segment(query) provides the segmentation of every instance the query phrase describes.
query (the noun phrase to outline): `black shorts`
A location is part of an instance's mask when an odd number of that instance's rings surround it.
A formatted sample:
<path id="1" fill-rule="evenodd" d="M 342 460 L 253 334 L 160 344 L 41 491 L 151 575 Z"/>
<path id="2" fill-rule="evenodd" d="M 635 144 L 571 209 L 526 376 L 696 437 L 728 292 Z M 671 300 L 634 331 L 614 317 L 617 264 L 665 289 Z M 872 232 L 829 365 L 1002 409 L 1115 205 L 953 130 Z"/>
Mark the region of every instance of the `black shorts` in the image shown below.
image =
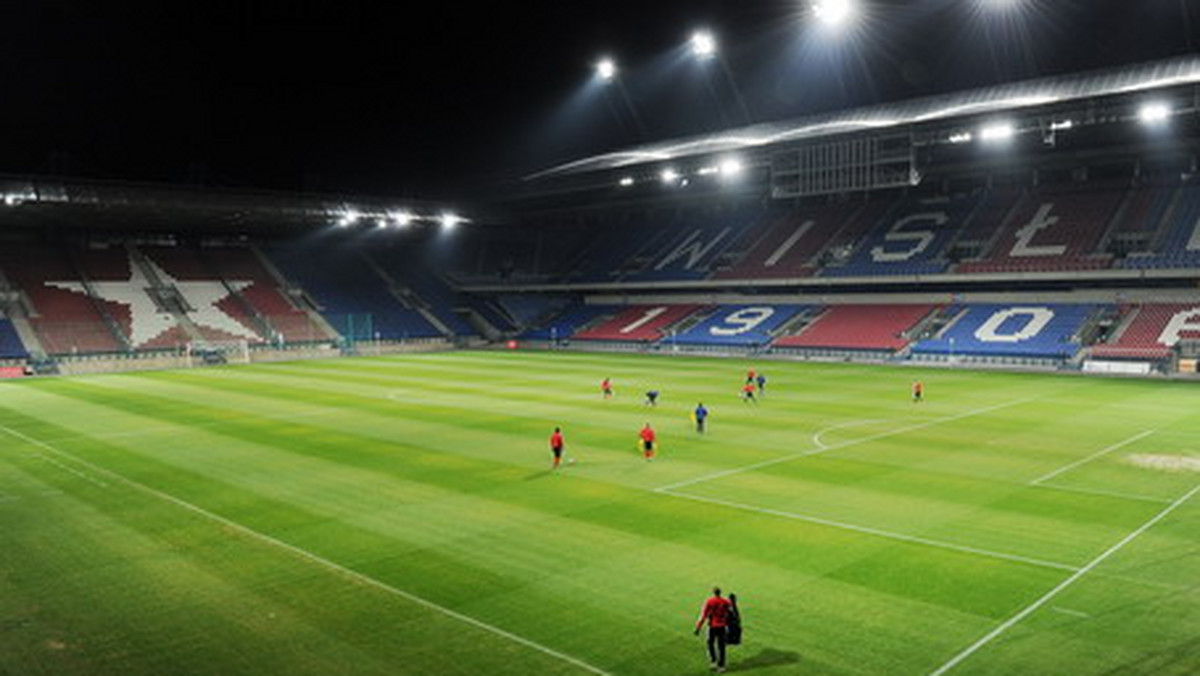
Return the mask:
<path id="1" fill-rule="evenodd" d="M 552 447 L 551 449 L 554 457 L 558 458 L 562 456 L 563 448 L 561 447 Z"/>
<path id="2" fill-rule="evenodd" d="M 649 451 L 653 450 L 654 441 L 643 440 L 642 445 L 644 450 Z"/>

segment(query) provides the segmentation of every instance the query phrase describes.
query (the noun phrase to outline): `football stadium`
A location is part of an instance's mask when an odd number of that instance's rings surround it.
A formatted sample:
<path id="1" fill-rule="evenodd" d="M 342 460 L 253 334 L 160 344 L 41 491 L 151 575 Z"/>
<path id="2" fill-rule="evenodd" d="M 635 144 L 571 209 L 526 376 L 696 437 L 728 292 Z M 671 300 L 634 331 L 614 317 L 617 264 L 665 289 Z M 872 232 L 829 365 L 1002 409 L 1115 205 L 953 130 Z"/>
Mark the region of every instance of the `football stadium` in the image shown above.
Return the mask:
<path id="1" fill-rule="evenodd" d="M 1148 59 L 1022 77 L 761 119 L 715 33 L 696 32 L 681 58 L 710 63 L 711 130 L 650 134 L 636 66 L 601 57 L 586 87 L 631 136 L 524 173 L 469 201 L 172 183 L 30 171 L 0 175 L 0 675 L 322 674 L 670 676 L 716 672 L 799 676 L 906 675 L 1186 676 L 1200 671 L 1200 65 L 1188 25 L 1187 44 Z M 796 20 L 845 32 L 878 7 L 842 0 L 816 0 Z M 1188 3 L 1162 2 L 1176 24 L 1200 16 Z"/>

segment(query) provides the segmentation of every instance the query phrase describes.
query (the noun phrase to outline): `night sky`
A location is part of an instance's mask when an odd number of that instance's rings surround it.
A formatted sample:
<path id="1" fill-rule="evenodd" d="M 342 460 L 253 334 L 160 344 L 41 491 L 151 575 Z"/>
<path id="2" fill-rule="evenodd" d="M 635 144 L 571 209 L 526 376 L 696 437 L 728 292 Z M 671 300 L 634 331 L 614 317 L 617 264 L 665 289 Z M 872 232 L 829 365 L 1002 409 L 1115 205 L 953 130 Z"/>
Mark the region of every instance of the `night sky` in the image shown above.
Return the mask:
<path id="1" fill-rule="evenodd" d="M 852 35 L 838 40 L 817 31 L 797 0 L 702 0 L 463 2 L 264 0 L 136 3 L 72 0 L 0 0 L 0 172 L 449 199 L 486 199 L 508 182 L 561 161 L 645 141 L 710 131 L 746 121 L 733 92 L 739 90 L 754 121 L 783 119 L 815 112 L 1189 53 L 1200 30 L 1200 0 L 1024 0 L 1025 13 L 986 13 L 981 0 L 866 0 L 868 13 Z M 604 52 L 616 57 L 641 129 L 613 88 L 590 85 L 592 64 Z M 695 28 L 710 27 L 721 41 L 723 62 L 698 63 L 685 57 L 682 46 Z"/>

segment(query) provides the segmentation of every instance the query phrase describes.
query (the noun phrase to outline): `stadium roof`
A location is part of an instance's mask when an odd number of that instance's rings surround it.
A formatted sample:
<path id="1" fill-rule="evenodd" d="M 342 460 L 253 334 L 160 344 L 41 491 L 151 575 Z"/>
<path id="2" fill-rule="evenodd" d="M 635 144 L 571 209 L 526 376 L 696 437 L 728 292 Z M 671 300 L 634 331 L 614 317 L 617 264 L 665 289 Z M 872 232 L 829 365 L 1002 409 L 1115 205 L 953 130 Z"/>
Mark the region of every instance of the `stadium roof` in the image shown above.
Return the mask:
<path id="1" fill-rule="evenodd" d="M 1189 55 L 1172 59 L 1092 72 L 1031 80 L 949 94 L 804 117 L 785 122 L 764 123 L 714 134 L 655 143 L 581 159 L 549 169 L 528 178 L 536 179 L 617 169 L 696 156 L 742 151 L 776 144 L 809 140 L 857 132 L 883 130 L 917 124 L 949 120 L 1182 86 L 1200 84 L 1200 56 Z"/>

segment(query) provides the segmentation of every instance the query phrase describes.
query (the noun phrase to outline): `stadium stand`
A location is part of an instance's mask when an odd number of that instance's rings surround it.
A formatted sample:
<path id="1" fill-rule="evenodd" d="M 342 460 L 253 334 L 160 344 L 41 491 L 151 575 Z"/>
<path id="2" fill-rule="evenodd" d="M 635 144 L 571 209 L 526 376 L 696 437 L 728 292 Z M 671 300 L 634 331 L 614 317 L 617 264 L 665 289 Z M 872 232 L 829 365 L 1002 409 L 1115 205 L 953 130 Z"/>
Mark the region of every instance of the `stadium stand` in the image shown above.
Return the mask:
<path id="1" fill-rule="evenodd" d="M 739 305 L 735 306 L 722 306 L 698 324 L 676 335 L 673 342 L 683 345 L 760 347 L 772 342 L 774 334 L 806 307 L 797 305 Z"/>
<path id="2" fill-rule="evenodd" d="M 739 210 L 729 213 L 722 213 L 684 216 L 667 228 L 671 233 L 670 237 L 662 240 L 656 248 L 638 255 L 645 265 L 633 267 L 629 273 L 623 276 L 624 281 L 646 281 L 700 279 L 708 276 L 711 267 L 721 254 L 730 247 L 761 217 L 762 213 L 756 210 Z"/>
<path id="3" fill-rule="evenodd" d="M 954 322 L 936 338 L 921 341 L 912 348 L 913 353 L 924 355 L 1026 356 L 1064 359 L 1074 356 L 1082 347 L 1076 336 L 1098 306 L 1089 304 L 990 304 L 968 306 Z"/>
<path id="4" fill-rule="evenodd" d="M 10 282 L 26 293 L 33 310 L 30 323 L 47 353 L 53 355 L 66 355 L 82 353 L 111 353 L 124 351 L 125 347 L 114 332 L 115 326 L 110 325 L 101 313 L 100 306 L 104 302 L 88 295 L 78 274 L 62 249 L 44 245 L 26 244 L 20 246 L 0 247 L 0 265 Z"/>
<path id="5" fill-rule="evenodd" d="M 200 248 L 197 253 L 221 280 L 251 281 L 250 285 L 240 290 L 239 295 L 267 325 L 274 336 L 290 343 L 301 343 L 323 340 L 329 337 L 326 331 L 314 323 L 307 313 L 293 304 L 270 271 L 264 268 L 263 263 L 252 249 L 244 247 L 221 246 Z M 224 307 L 230 301 L 223 301 L 220 305 Z"/>
<path id="6" fill-rule="evenodd" d="M 795 211 L 788 209 L 775 209 L 759 221 L 765 230 L 730 269 L 718 271 L 714 279 L 782 279 L 807 277 L 815 272 L 814 259 L 857 206 L 851 208 L 841 203 L 817 208 Z"/>
<path id="7" fill-rule="evenodd" d="M 967 218 L 979 201 L 976 195 L 950 197 L 915 197 L 905 200 L 888 213 L 865 238 L 852 257 L 844 265 L 829 267 L 822 271 L 822 276 L 847 276 L 868 277 L 898 275 L 926 275 L 943 273 L 949 265 L 943 256 Z"/>
<path id="8" fill-rule="evenodd" d="M 996 238 L 990 253 L 985 258 L 960 264 L 956 271 L 960 273 L 986 273 L 1091 270 L 1111 267 L 1111 256 L 1095 253 L 1122 199 L 1123 188 L 1114 184 L 1103 184 L 1095 186 L 1061 186 L 1044 189 L 1026 196 Z"/>
<path id="9" fill-rule="evenodd" d="M 28 357 L 29 354 L 12 324 L 8 319 L 0 317 L 0 359 L 22 359 Z"/>
<path id="10" fill-rule="evenodd" d="M 1129 318 L 1120 333 L 1107 343 L 1096 345 L 1091 348 L 1091 356 L 1102 358 L 1144 359 L 1163 359 L 1170 355 L 1172 349 L 1182 340 L 1200 340 L 1200 304 L 1145 304 L 1133 310 L 1133 316 Z"/>
<path id="11" fill-rule="evenodd" d="M 905 348 L 909 342 L 905 334 L 936 308 L 932 305 L 843 305 L 829 308 L 812 322 L 800 334 L 783 337 L 775 341 L 774 346 L 782 348 L 824 348 L 897 352 Z"/>
<path id="12" fill-rule="evenodd" d="M 1200 266 L 1200 184 L 1192 184 L 1183 187 L 1176 194 L 1174 203 L 1167 208 L 1164 218 L 1163 234 L 1160 241 L 1153 248 L 1155 253 L 1148 255 L 1133 255 L 1123 261 L 1121 266 L 1131 269 L 1188 268 Z"/>
<path id="13" fill-rule="evenodd" d="M 604 341 L 655 342 L 666 336 L 670 328 L 699 310 L 702 306 L 694 305 L 647 305 L 627 308 L 607 321 L 573 335 L 576 340 Z"/>
<path id="14" fill-rule="evenodd" d="M 387 283 L 356 251 L 297 245 L 269 250 L 268 256 L 292 280 L 297 282 L 316 300 L 322 314 L 335 327 L 345 323 L 346 317 L 359 317 L 371 323 L 372 336 L 385 340 L 438 337 L 443 334 L 417 310 L 402 303 L 400 299 L 389 290 Z"/>
<path id="15" fill-rule="evenodd" d="M 564 310 L 558 316 L 536 328 L 528 330 L 520 335 L 520 338 L 530 340 L 563 340 L 571 338 L 577 333 L 588 329 L 597 322 L 607 320 L 620 311 L 619 307 L 608 305 L 578 305 Z"/>
<path id="16" fill-rule="evenodd" d="M 178 287 L 177 282 L 183 282 L 184 288 L 200 290 L 204 299 L 215 301 L 205 305 L 202 301 L 193 303 L 185 294 L 187 314 L 200 338 L 206 341 L 246 340 L 250 342 L 262 342 L 270 336 L 269 331 L 241 295 L 241 290 L 252 284 L 252 280 L 224 280 L 207 266 L 195 250 L 185 247 L 141 247 L 141 252 L 158 268 L 160 281 L 166 285 Z"/>
<path id="17" fill-rule="evenodd" d="M 563 312 L 575 302 L 570 296 L 546 294 L 500 294 L 495 300 L 516 323 L 520 328 L 527 329 L 545 324 L 553 316 Z"/>

